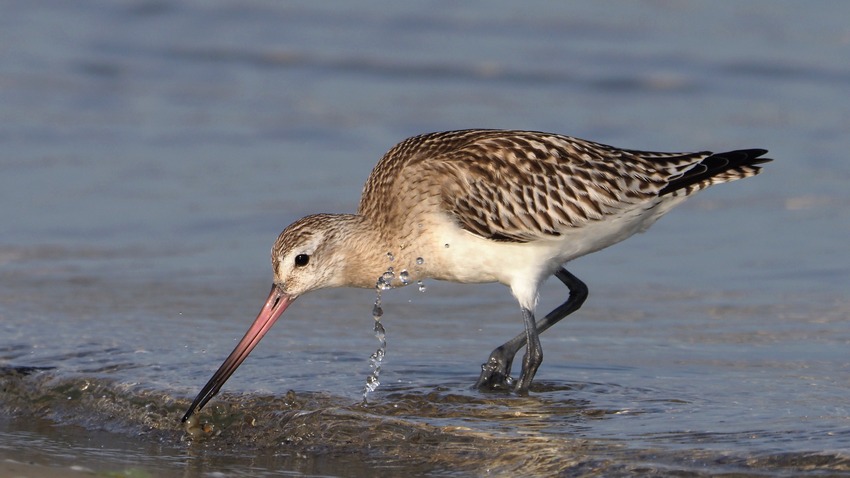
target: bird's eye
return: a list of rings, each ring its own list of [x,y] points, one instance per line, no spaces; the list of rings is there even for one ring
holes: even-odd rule
[[[309,262],[310,256],[306,254],[300,254],[296,256],[294,260],[296,267],[301,267],[306,266]]]

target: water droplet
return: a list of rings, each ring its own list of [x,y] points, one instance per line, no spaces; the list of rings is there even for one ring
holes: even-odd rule
[[[380,384],[379,377],[381,370],[381,364],[385,356],[386,346],[385,330],[379,319],[380,318],[377,314],[374,319],[376,319],[374,328],[375,336],[380,343],[379,347],[370,357],[370,367],[373,371],[367,376],[363,394],[363,403],[367,403],[367,397],[369,393],[374,391]],[[375,307],[380,309],[380,297],[376,300]]]
[[[392,252],[387,252],[387,257],[390,262],[394,261],[394,256]]]
[[[372,313],[375,320],[380,320],[380,319],[383,315],[383,310],[381,306],[379,301],[376,300],[375,304],[374,304]]]
[[[408,285],[410,282],[410,278],[409,274],[407,270],[402,270],[399,275],[399,279],[403,285]]]
[[[376,283],[376,288],[380,291],[388,290],[392,288],[392,281],[396,275],[392,272],[392,268],[391,268],[380,277],[379,277]]]
[[[377,389],[380,384],[380,382],[374,375],[370,375],[367,379],[365,387],[364,396],[364,400],[365,402],[366,395],[370,392],[372,392]]]
[[[420,279],[417,283],[419,292],[425,292],[427,288],[423,281],[421,280]]]
[[[450,246],[451,245],[447,243],[445,244],[444,245],[445,248],[449,248]]]
[[[423,265],[425,261],[424,260],[422,257],[417,257],[415,261],[417,265]]]

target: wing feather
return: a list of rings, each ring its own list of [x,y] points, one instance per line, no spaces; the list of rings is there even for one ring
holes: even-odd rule
[[[464,130],[423,135],[403,141],[390,150],[378,164],[366,184],[360,207],[360,214],[376,214],[381,207],[377,198],[391,197],[398,179],[429,181],[429,195],[439,195],[438,207],[461,227],[482,237],[500,241],[525,242],[557,237],[570,229],[617,214],[638,204],[655,200],[665,195],[677,196],[690,194],[711,185],[753,175],[760,169],[753,165],[770,160],[760,157],[765,150],[744,150],[714,155],[710,152],[672,153],[626,150],[567,136],[536,132],[492,130]]]

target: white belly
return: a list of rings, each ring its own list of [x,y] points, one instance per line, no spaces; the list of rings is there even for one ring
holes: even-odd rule
[[[436,279],[465,283],[499,282],[508,285],[523,306],[532,308],[536,303],[536,292],[541,282],[550,276],[566,262],[617,243],[637,233],[642,232],[684,198],[672,198],[634,208],[616,216],[607,216],[605,220],[592,222],[580,227],[562,231],[562,235],[548,239],[524,243],[500,242],[484,239],[460,228],[448,220],[434,227],[431,239],[438,239],[440,244],[430,250],[434,267],[428,267],[429,275]]]

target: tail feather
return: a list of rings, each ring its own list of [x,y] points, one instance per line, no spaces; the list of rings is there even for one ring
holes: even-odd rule
[[[761,157],[768,152],[763,149],[747,149],[715,154],[707,157],[686,171],[679,177],[672,180],[660,191],[660,195],[670,194],[679,195],[688,195],[712,185],[750,177],[759,173],[761,169],[758,165],[772,161],[772,159]]]

